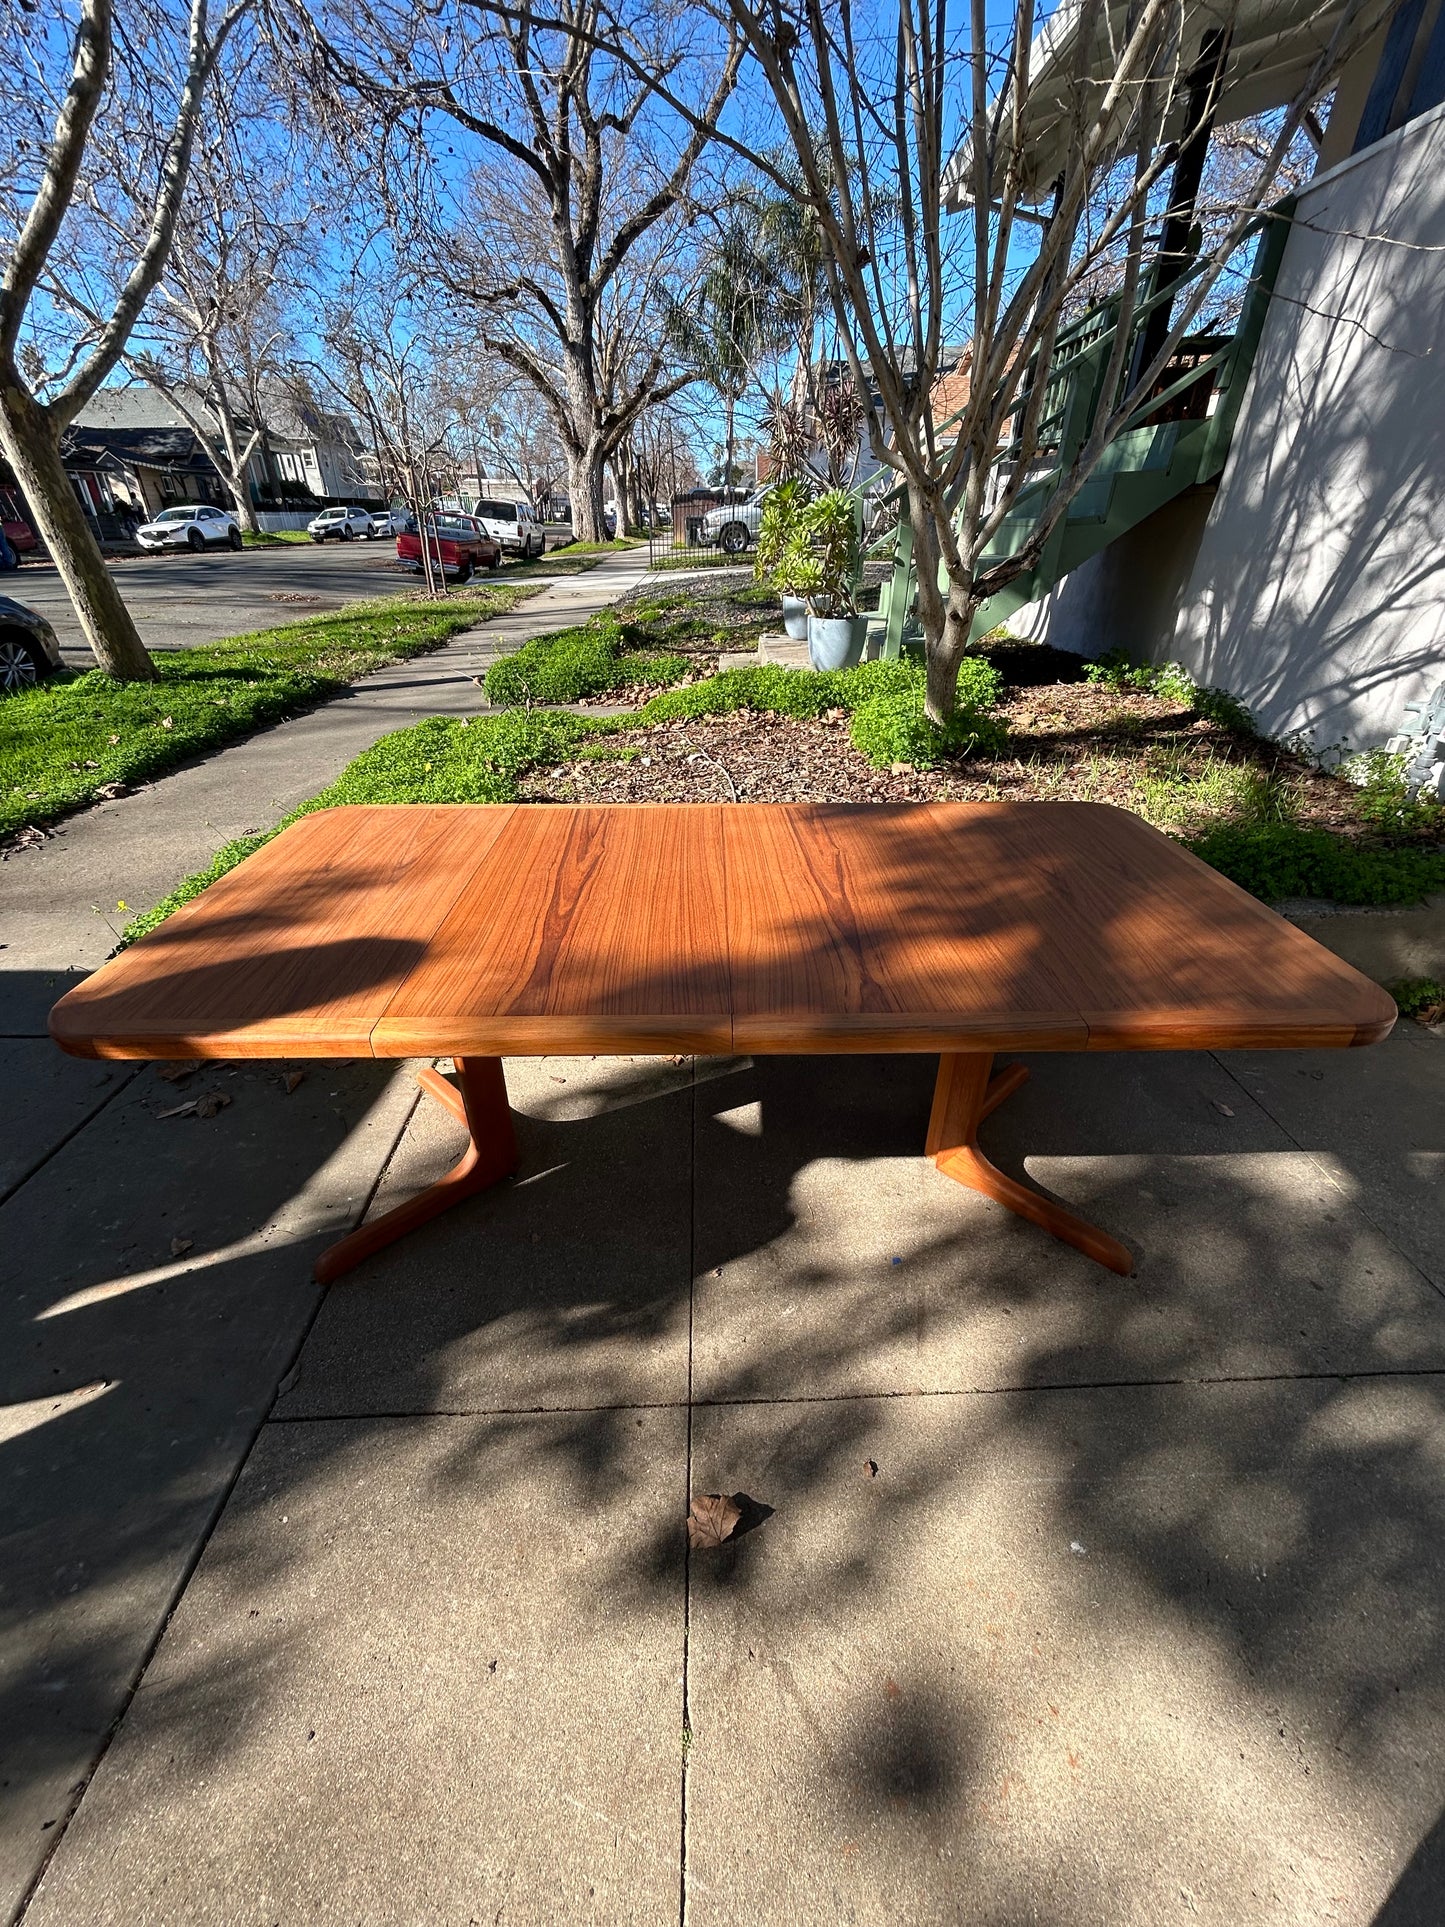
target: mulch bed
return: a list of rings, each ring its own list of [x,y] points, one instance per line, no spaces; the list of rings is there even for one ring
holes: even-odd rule
[[[520,786],[534,800],[634,802],[725,801],[1090,800],[1138,808],[1140,779],[1163,776],[1186,782],[1221,760],[1285,774],[1294,793],[1298,820],[1326,828],[1357,829],[1350,786],[1267,743],[1246,741],[1168,700],[1072,680],[1010,686],[995,715],[1009,729],[1009,748],[1003,756],[944,762],[932,770],[875,770],[849,740],[848,719],[841,711],[815,721],[741,712],[624,730],[598,746],[604,754],[529,773]],[[1054,651],[1031,651],[1027,667],[1047,668]]]

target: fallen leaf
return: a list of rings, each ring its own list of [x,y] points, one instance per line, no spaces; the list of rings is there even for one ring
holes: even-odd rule
[[[173,719],[170,717],[161,718],[160,727],[167,730],[173,729]]]
[[[280,1080],[287,1095],[293,1093],[304,1079],[304,1073],[299,1071],[290,1071],[282,1075]]]
[[[185,1060],[173,1062],[157,1063],[156,1070],[158,1077],[170,1083],[178,1083],[193,1074],[199,1067],[199,1060]]]
[[[118,744],[121,740],[119,734],[112,734],[109,738],[109,742],[112,746]]]
[[[170,1251],[173,1256],[180,1256],[193,1248],[193,1239],[183,1237],[173,1237],[170,1242]]]
[[[689,1544],[692,1549],[709,1549],[718,1547],[732,1535],[742,1516],[740,1508],[729,1496],[717,1494],[706,1494],[693,1497],[687,1521]]]
[[[158,1118],[163,1119],[193,1115],[197,1112],[197,1100],[193,1099],[157,1114]]]
[[[1234,1117],[1235,1113],[1231,1107],[1219,1100],[1214,1100],[1216,1108],[1226,1117]]]
[[[204,1092],[196,1101],[196,1113],[200,1118],[213,1118],[221,1109],[229,1105],[232,1100],[228,1094],[215,1090]]]
[[[864,1462],[864,1467],[867,1474],[870,1478],[876,1478],[878,1475],[878,1463],[870,1459]]]

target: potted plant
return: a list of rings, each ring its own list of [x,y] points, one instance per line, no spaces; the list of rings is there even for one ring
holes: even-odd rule
[[[756,581],[778,589],[781,596],[784,629],[795,640],[807,639],[808,606],[797,592],[788,570],[790,544],[799,520],[807,505],[807,490],[800,479],[781,482],[769,492],[763,503],[757,539],[754,572]]]
[[[860,576],[860,548],[856,506],[850,493],[839,488],[818,496],[799,514],[782,567],[805,598],[809,614],[808,637],[810,662],[815,669],[835,669],[855,666],[861,659],[867,628],[867,617],[859,614],[853,594]]]

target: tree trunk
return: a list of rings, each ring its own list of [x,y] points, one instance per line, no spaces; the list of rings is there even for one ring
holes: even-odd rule
[[[572,510],[574,539],[587,542],[599,542],[607,539],[603,514],[603,489],[605,458],[593,443],[578,455],[568,451],[569,493]]]
[[[926,638],[926,687],[925,714],[941,727],[946,725],[954,712],[959,668],[968,647],[973,619],[978,607],[978,600],[961,585],[951,582],[945,600],[941,600],[943,615],[941,632],[935,645],[932,638]]]
[[[618,445],[613,458],[613,467],[617,488],[621,526],[617,533],[635,534],[640,528],[640,496],[636,461],[630,445],[625,441]]]
[[[57,440],[42,409],[24,392],[18,380],[9,371],[0,377],[0,445],[39,525],[39,530],[66,588],[87,641],[101,670],[120,681],[157,681],[159,676],[103,557],[88,520],[62,463]]]
[[[941,728],[947,725],[955,706],[958,671],[968,645],[973,618],[980,603],[968,584],[949,573],[945,587],[940,585],[940,545],[938,518],[947,518],[949,512],[940,495],[936,503],[910,482],[908,492],[914,539],[914,565],[918,591],[918,613],[924,636],[926,671],[925,714]]]

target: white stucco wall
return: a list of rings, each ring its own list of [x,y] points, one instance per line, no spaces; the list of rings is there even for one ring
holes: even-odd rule
[[[1317,747],[1377,745],[1400,725],[1402,706],[1445,679],[1445,109],[1440,107],[1320,177],[1302,195],[1242,415],[1171,636],[1161,636],[1152,654],[1180,658],[1202,682],[1221,686],[1244,698],[1268,734],[1310,731]]]

